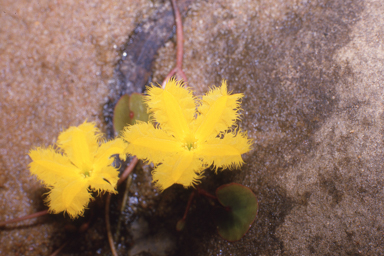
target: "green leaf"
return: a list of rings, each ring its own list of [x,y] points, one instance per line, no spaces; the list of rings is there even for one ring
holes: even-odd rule
[[[229,241],[236,241],[241,239],[246,234],[256,217],[258,209],[258,205],[256,195],[248,188],[236,183],[230,183],[219,187],[216,191],[216,195],[219,201],[224,207],[219,210],[217,217],[218,232],[221,237]]]
[[[147,112],[147,106],[145,102],[144,101],[144,96],[141,94],[137,93],[133,93],[130,98],[129,106],[131,111],[133,112],[133,116],[131,119],[131,124],[133,125],[136,121],[137,120],[145,122],[147,122],[149,118],[149,116]]]
[[[113,124],[115,132],[120,133],[126,125],[130,124],[131,120],[130,115],[130,111],[129,102],[130,96],[128,95],[123,95],[119,100],[116,105],[114,110],[113,119]]]
[[[116,105],[114,111],[113,120],[113,124],[115,132],[119,133],[123,130],[125,126],[134,124],[138,120],[145,122],[148,122],[147,106],[144,102],[144,95],[137,93],[133,93],[131,96],[127,95],[123,95],[119,100]]]

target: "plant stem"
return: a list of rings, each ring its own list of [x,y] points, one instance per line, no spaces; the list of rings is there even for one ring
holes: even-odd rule
[[[223,208],[227,211],[231,211],[231,208],[227,206],[224,206],[222,205],[217,197],[218,196],[215,196],[209,193],[203,189],[198,186],[197,187],[196,189],[198,193],[214,200],[218,201]]]
[[[14,223],[29,219],[34,218],[48,214],[48,210],[44,210],[33,214],[27,215],[22,217],[0,222],[0,227],[3,226],[8,225],[6,224]]]
[[[195,190],[193,191],[192,192],[189,198],[186,209],[185,210],[184,216],[183,216],[182,220],[185,220],[187,216],[189,210],[193,199],[195,195],[196,191]]]
[[[121,205],[120,210],[120,214],[119,216],[115,234],[114,237],[115,240],[119,240],[118,239],[120,235],[120,230],[121,224],[123,217],[122,213],[123,213],[124,210],[129,197],[128,195],[129,193],[129,189],[131,185],[132,181],[132,175],[129,175],[127,179],[126,186],[125,185],[125,190]]]
[[[55,251],[49,256],[57,256],[61,251],[70,241],[69,239],[68,241],[67,241],[63,244]]]
[[[170,71],[164,80],[162,87],[164,88],[166,83],[171,77],[175,75],[175,74],[185,82],[187,82],[187,78],[185,74],[182,69],[183,61],[183,43],[184,39],[183,34],[183,28],[181,16],[179,9],[177,5],[176,0],[171,0],[172,5],[173,7],[176,25],[176,67]]]
[[[106,198],[105,215],[106,225],[108,240],[113,256],[118,256],[114,242],[112,234],[111,229],[109,214],[110,204],[111,198],[111,194],[109,193]],[[120,185],[130,174],[134,169],[139,159],[135,156],[125,170],[118,181],[117,185]]]
[[[196,189],[198,193],[212,199],[217,200],[219,199],[215,196],[209,193],[203,189],[198,186],[197,185]]]
[[[110,245],[111,251],[113,255],[114,256],[118,256],[114,243],[112,234],[111,229],[111,227],[109,217],[109,209],[111,197],[111,194],[109,193],[106,200],[105,215],[106,223],[106,227],[107,231],[108,241]]]
[[[185,220],[186,218],[190,207],[193,199],[196,194],[197,193],[205,196],[212,199],[217,200],[218,200],[217,197],[209,193],[198,186],[197,185],[196,190],[193,190],[189,198],[184,214],[182,220]]]
[[[121,175],[119,180],[118,181],[117,185],[119,185],[123,182],[125,181],[125,180],[133,170],[136,165],[138,161],[138,158],[135,156],[131,161],[130,163],[124,171],[122,175]]]
[[[176,26],[176,33],[177,39],[176,37],[177,47],[176,62],[176,66],[182,73],[183,55],[183,30],[182,21],[179,9],[177,5],[176,0],[171,0],[174,11]]]

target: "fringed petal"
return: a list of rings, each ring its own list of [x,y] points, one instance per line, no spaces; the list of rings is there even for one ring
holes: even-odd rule
[[[62,155],[58,153],[51,147],[47,148],[48,149],[38,148],[30,151],[29,156],[31,157],[32,161],[29,166],[31,173],[35,175],[44,183],[51,186],[55,185],[59,180],[64,179],[76,179],[81,177],[79,169],[71,163],[68,157]]]
[[[213,135],[215,136],[220,133],[231,128],[239,118],[240,100],[243,96],[243,94],[234,94],[232,95],[228,94],[226,81],[222,81],[222,86],[218,88],[214,88],[209,92],[202,99],[202,105],[197,109],[200,114],[197,118],[194,126],[196,130],[195,134],[197,139],[201,142],[203,142],[209,137]]]
[[[66,207],[62,198],[62,195],[63,189],[61,186],[57,188],[53,187],[48,193],[47,192],[48,196],[45,200],[49,207],[49,212],[55,214],[65,211],[66,211]]]
[[[108,167],[103,167],[102,169],[97,171],[97,175],[93,176],[89,182],[92,189],[92,190],[100,192],[102,191],[106,191],[112,193],[116,193],[118,192],[114,189],[116,188],[119,177],[118,178],[119,173],[115,167],[111,166],[106,166]]]
[[[182,83],[172,79],[167,82],[167,83],[164,89],[153,86],[148,88],[148,92],[147,103],[150,111],[156,122],[158,122],[163,130],[171,134],[179,139],[183,139],[186,134],[190,133],[189,124],[193,121],[196,110],[195,100],[191,91],[184,87]]]
[[[49,207],[51,212],[56,213],[63,211],[67,212],[71,218],[76,218],[83,215],[84,211],[92,197],[88,190],[88,183],[83,179],[81,180],[76,180],[71,182],[66,185],[62,184],[53,188],[49,193],[47,200]]]
[[[121,138],[117,138],[117,139],[103,143],[97,151],[93,164],[93,168],[94,172],[97,172],[97,170],[100,170],[107,166],[111,165],[113,163],[114,159],[111,155],[119,154],[120,158],[125,161],[126,157],[125,150],[128,144],[122,139]]]
[[[244,163],[241,156],[243,154],[250,151],[252,142],[247,138],[247,133],[237,132],[237,134],[233,133],[225,134],[223,139],[217,138],[212,138],[208,139],[206,143],[201,144],[197,149],[196,154],[202,159],[205,164],[209,165],[209,166],[213,164],[216,170],[221,167],[222,168],[229,168],[231,169],[240,167]]]
[[[145,159],[152,162],[156,164],[164,161],[165,159],[170,157],[181,150],[182,150],[181,143],[173,137],[169,135],[165,132],[163,130],[154,128],[152,124],[141,122],[139,122],[132,126],[128,126],[123,133],[123,138],[129,143],[126,149],[126,153],[133,155],[135,155],[140,159]]]
[[[196,158],[192,152],[185,151],[172,158],[160,165],[156,167],[152,174],[153,176],[153,181],[160,190],[164,190],[169,187],[175,183],[183,185],[185,187],[193,186],[199,183],[199,179],[201,179],[202,175],[203,166],[201,161],[197,158]]]
[[[92,164],[93,159],[99,146],[98,141],[101,136],[99,129],[95,125],[94,123],[89,123],[85,122],[77,127],[71,127],[59,135],[57,143],[60,148],[64,150],[65,154],[67,155],[74,165],[76,165],[79,169],[86,170],[90,169]]]

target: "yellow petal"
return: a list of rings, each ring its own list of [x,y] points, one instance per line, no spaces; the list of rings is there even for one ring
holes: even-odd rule
[[[200,114],[197,118],[195,126],[196,130],[195,134],[197,139],[202,142],[211,136],[215,136],[219,133],[231,128],[239,118],[240,100],[243,96],[243,94],[234,94],[232,95],[228,94],[226,81],[223,81],[221,88],[214,88],[208,93],[204,96],[202,100],[202,105],[197,109]]]
[[[61,185],[54,187],[49,193],[47,200],[49,207],[51,212],[58,213],[62,211],[66,211],[72,219],[83,215],[84,210],[87,205],[92,197],[88,190],[88,184],[86,180],[82,179],[80,180],[75,180],[68,184],[64,185],[66,183],[60,183]]]
[[[89,123],[85,122],[77,127],[71,127],[59,135],[57,143],[59,147],[63,149],[65,153],[69,158],[75,166],[76,165],[79,169],[85,170],[89,170],[91,167],[92,161],[97,150],[99,146],[98,141],[101,135],[99,130],[94,123]]]
[[[244,163],[242,159],[241,155],[251,150],[251,141],[247,138],[247,134],[245,133],[238,132],[237,135],[232,133],[226,134],[223,139],[217,138],[211,138],[207,140],[207,142],[202,144],[197,148],[196,153],[203,161],[206,165],[214,165],[217,171],[218,167],[227,168],[238,168]]]
[[[80,178],[80,170],[69,161],[68,157],[62,155],[58,153],[51,147],[46,149],[38,148],[30,151],[29,155],[33,161],[29,164],[30,172],[35,175],[47,185],[54,185],[61,179],[75,179]]]
[[[48,197],[45,200],[45,201],[48,205],[49,209],[49,212],[52,213],[56,214],[62,212],[66,210],[62,197],[62,191],[63,191],[62,187],[56,187],[58,188],[53,187],[48,193]]]
[[[113,193],[117,193],[118,192],[114,189],[116,188],[119,177],[118,178],[119,173],[115,167],[111,166],[106,166],[108,167],[104,167],[100,170],[98,170],[96,174],[94,172],[91,178],[90,179],[89,183],[92,189],[99,192],[101,191],[105,191]]]
[[[156,164],[162,162],[165,158],[169,157],[182,150],[181,143],[173,137],[169,135],[165,132],[160,129],[154,128],[152,124],[141,122],[139,122],[134,125],[129,126],[125,129],[123,133],[123,137],[128,143],[126,150],[126,152],[132,155],[136,155],[140,159],[146,159]]]
[[[181,82],[171,79],[167,83],[164,89],[152,86],[148,88],[148,92],[147,103],[150,111],[156,122],[158,122],[163,130],[173,135],[180,140],[184,138],[185,134],[191,133],[190,132],[189,124],[193,121],[196,110],[195,101],[191,91],[184,87]]]
[[[114,158],[110,156],[117,154],[119,154],[121,159],[125,160],[126,156],[124,152],[128,144],[122,139],[118,138],[104,143],[100,146],[96,153],[93,165],[93,170],[99,170],[112,164],[114,160]]]
[[[194,156],[194,154],[188,151],[184,151],[175,157],[169,159],[157,167],[153,172],[153,181],[155,182],[156,186],[163,190],[167,188],[176,183],[182,185],[186,187],[192,186],[198,183],[202,175],[203,166],[200,160]]]

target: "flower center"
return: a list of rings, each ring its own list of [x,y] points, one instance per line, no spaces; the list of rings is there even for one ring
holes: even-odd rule
[[[85,178],[90,177],[92,173],[92,169],[87,169],[83,170],[82,174],[84,177]]]
[[[197,146],[197,142],[196,138],[192,135],[188,135],[184,140],[184,142],[183,147],[189,151],[190,151],[194,150]]]
[[[186,146],[189,151],[192,151],[190,150],[195,148],[195,143],[187,143]]]

